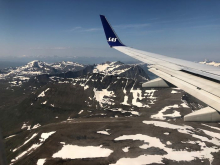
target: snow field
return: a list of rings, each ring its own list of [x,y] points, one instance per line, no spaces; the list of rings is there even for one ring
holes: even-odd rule
[[[103,146],[86,146],[68,145],[64,145],[61,150],[54,154],[53,155],[52,157],[54,158],[71,159],[75,159],[90,158],[107,157],[113,152],[112,150],[104,148],[101,147]]]

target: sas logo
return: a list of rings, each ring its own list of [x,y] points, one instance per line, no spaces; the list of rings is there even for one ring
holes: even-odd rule
[[[108,41],[112,42],[116,42],[117,38],[113,38],[109,37],[108,40]]]

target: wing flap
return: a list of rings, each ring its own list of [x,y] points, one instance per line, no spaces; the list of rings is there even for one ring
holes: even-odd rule
[[[220,98],[220,84],[216,82],[200,77],[187,73],[180,71],[178,71],[172,70],[162,66],[152,66],[163,72],[170,75],[171,77],[175,77],[196,87],[203,90],[208,92]]]
[[[220,113],[220,99],[218,96],[214,95],[213,94],[209,92],[204,90],[204,89],[199,88],[193,84],[188,83],[187,81],[183,81],[183,80],[176,77],[171,74],[169,74],[165,72],[155,68],[152,68],[148,70],[150,71],[167,81],[182,89],[191,95],[197,98],[207,104],[211,107],[219,111]]]

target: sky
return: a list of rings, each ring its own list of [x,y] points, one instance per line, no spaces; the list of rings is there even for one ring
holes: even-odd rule
[[[94,63],[94,60],[101,59],[113,61],[116,60],[128,61],[133,59],[113,49],[110,49],[106,41],[99,15],[104,14],[115,30],[122,42],[126,45],[135,48],[172,57],[184,59],[192,61],[200,61],[206,59],[220,61],[220,0],[135,0],[111,0],[47,0],[1,0],[0,5],[0,61],[25,61],[38,60],[54,62],[55,61],[68,60],[73,61],[80,58],[88,60]]]

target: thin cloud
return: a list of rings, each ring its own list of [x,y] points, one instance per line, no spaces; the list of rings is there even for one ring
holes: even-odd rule
[[[113,26],[116,28],[120,28],[124,29],[129,28],[142,28],[150,26],[150,24],[149,23],[146,23],[142,24],[131,24],[119,25]]]
[[[128,32],[125,33],[135,35],[137,36],[141,36],[139,35],[143,36],[141,35],[147,35],[157,33],[162,33],[166,30],[162,29],[156,30],[148,30],[145,29],[143,30],[136,31]]]
[[[34,47],[36,48],[31,48],[29,49],[36,50],[60,50],[69,49],[69,47]]]
[[[112,27],[117,28],[124,29],[131,28],[142,28],[150,26],[150,24],[146,24],[146,23],[144,24],[133,24],[117,25]],[[67,31],[72,32],[93,32],[102,30],[104,28],[87,28],[79,27],[75,27]]]
[[[79,27],[75,27],[69,30],[66,31],[71,32],[93,32],[98,31],[103,29],[101,28],[87,28]]]
[[[177,23],[195,23],[195,21],[201,21],[199,22],[203,21],[201,22],[207,21],[203,19],[205,18],[209,18],[205,16],[201,16],[199,17],[194,17],[179,19],[171,19],[158,21],[152,22],[152,26],[154,24],[164,24],[176,22]],[[209,22],[211,21],[215,21],[220,19],[214,19],[214,20],[210,18],[209,21]]]
[[[209,24],[211,25],[207,25],[193,26],[189,28],[211,28],[216,29],[220,28],[220,25],[215,25]]]
[[[53,47],[49,49],[61,50],[64,49],[68,49],[70,47]]]
[[[80,29],[82,29],[82,27],[78,26],[79,27],[75,27],[69,30],[70,31],[76,31]]]
[[[102,30],[102,28],[91,28],[87,29],[83,29],[82,31],[90,32]]]
[[[211,25],[204,25],[190,26],[183,27],[173,28],[167,28],[163,30],[175,30],[190,29],[200,29],[204,28],[215,29],[219,29],[220,27],[220,25],[215,25],[209,24]]]

